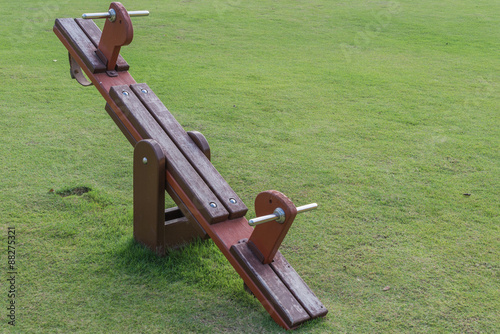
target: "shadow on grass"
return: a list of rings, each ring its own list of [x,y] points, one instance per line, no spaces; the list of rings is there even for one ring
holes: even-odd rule
[[[225,304],[219,307],[236,307],[243,310],[248,308],[258,311],[258,318],[253,319],[257,325],[266,328],[272,328],[273,333],[284,332],[267,314],[256,298],[244,291],[242,280],[212,240],[197,240],[181,249],[169,251],[165,257],[158,257],[151,251],[130,238],[116,254],[115,268],[132,279],[137,279],[138,283],[147,285],[160,290],[178,282],[191,286],[196,290],[208,293],[217,299],[219,295],[231,300],[231,304]],[[313,328],[317,328],[325,325],[326,319],[322,318],[304,323],[297,332],[308,332]],[[226,312],[220,310],[216,312]],[[185,291],[193,291],[189,289]]]
[[[123,248],[117,251],[115,265],[117,269],[142,281],[161,285],[181,281],[188,285],[208,291],[224,291],[224,295],[230,294],[230,297],[248,301],[249,296],[243,289],[243,282],[227,260],[211,240],[197,240],[181,249],[169,251],[164,257],[159,257],[149,250],[132,239],[124,244]]]

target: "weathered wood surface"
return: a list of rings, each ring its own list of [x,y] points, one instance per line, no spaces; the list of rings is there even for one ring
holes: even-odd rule
[[[271,267],[281,280],[286,286],[307,312],[311,318],[315,318],[325,316],[328,311],[321,302],[294,269],[288,262],[280,252],[277,252],[272,263],[270,265]]]
[[[187,160],[174,143],[157,122],[130,88],[126,85],[115,86],[110,89],[110,96],[124,113],[139,133],[145,139],[154,139],[162,148],[167,159],[166,168],[181,186],[207,221],[211,223],[215,223],[227,220],[229,214],[217,197],[206,184]],[[211,203],[215,203],[215,207],[211,206]]]
[[[230,250],[247,273],[256,284],[261,291],[271,303],[287,324],[291,328],[295,327],[311,318],[307,311],[303,307],[276,273],[269,265],[262,264],[248,247],[247,243],[241,243],[232,246]]]
[[[146,83],[132,85],[130,87],[155,119],[161,126],[175,144],[222,203],[229,213],[229,219],[241,217],[245,215],[248,209],[239,197],[215,168],[180,124]]]
[[[108,114],[122,132],[132,146],[135,146],[138,141],[136,138],[140,135],[136,134],[135,136],[131,133],[130,129],[128,129],[132,126],[130,124],[128,127],[124,124],[123,117],[128,124],[130,122],[124,117],[126,116],[121,117],[117,114],[109,104],[110,103],[106,103],[105,109]]]
[[[101,73],[106,71],[106,66],[95,53],[96,47],[73,18],[65,18],[63,19],[56,19],[55,23],[55,27],[62,33],[64,37],[82,60],[90,71],[93,73]]]
[[[280,314],[276,311],[274,306],[267,298],[231,252],[230,251],[231,246],[236,243],[241,239],[248,238],[253,230],[249,225],[245,217],[238,218],[211,225],[205,220],[197,208],[193,204],[184,191],[167,170],[167,189],[171,189],[181,200],[185,204],[189,211],[195,218],[212,239],[240,276],[248,287],[270,315],[278,324],[284,328],[290,329],[290,327]]]
[[[109,95],[109,89],[115,85],[130,85],[136,83],[128,71],[124,71],[118,72],[118,77],[110,77],[106,74],[104,65],[100,59],[95,55],[95,48],[90,40],[80,28],[76,24],[74,19],[56,19],[53,29],[54,32],[68,51],[71,56],[78,64],[101,94],[107,102],[106,109],[119,128],[133,146],[142,139],[136,130],[130,123],[126,117]],[[98,70],[95,69],[96,64],[100,64]],[[94,62],[94,65],[88,62]]]

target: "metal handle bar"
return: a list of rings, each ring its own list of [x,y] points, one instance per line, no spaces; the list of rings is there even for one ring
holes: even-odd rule
[[[272,221],[276,221],[282,224],[285,220],[285,212],[281,208],[277,208],[273,213],[273,214],[263,216],[251,219],[248,222],[250,226],[254,226]],[[316,209],[319,205],[316,203],[313,203],[306,205],[295,208],[297,209],[297,214]]]
[[[114,9],[110,9],[108,12],[96,13],[88,13],[82,14],[82,18],[85,19],[96,19],[109,18],[112,23],[116,20],[116,13]],[[147,16],[149,15],[149,11],[145,10],[141,11],[130,11],[126,12],[128,13],[130,17]]]

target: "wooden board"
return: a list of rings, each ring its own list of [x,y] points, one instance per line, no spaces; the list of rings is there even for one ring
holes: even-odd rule
[[[271,267],[285,285],[307,312],[311,318],[315,318],[324,316],[329,312],[326,308],[311,290],[290,264],[288,262],[280,252],[277,252],[272,263],[270,265]]]
[[[245,242],[231,246],[230,251],[236,258],[239,263],[261,291],[291,329],[310,319],[311,317],[282,281],[279,277],[269,265],[262,264],[254,255]]]
[[[162,127],[179,149],[218,198],[228,211],[230,219],[241,217],[245,215],[248,209],[239,197],[215,168],[175,118],[168,110],[154,92],[147,85],[143,83],[131,85],[131,88],[151,114]],[[232,204],[231,199],[237,202]]]
[[[56,19],[55,26],[83,61],[89,70],[93,73],[102,73],[106,71],[106,66],[98,57],[95,52],[96,51],[96,47],[77,23],[71,18],[65,18],[63,19]]]
[[[210,189],[178,149],[167,134],[163,130],[138,98],[127,85],[112,86],[109,93],[114,101],[127,117],[143,139],[154,139],[162,148],[166,157],[166,168],[172,175],[191,199],[205,219],[211,223],[215,223],[226,220],[229,214],[217,197]],[[215,203],[215,207],[211,207],[210,203]]]

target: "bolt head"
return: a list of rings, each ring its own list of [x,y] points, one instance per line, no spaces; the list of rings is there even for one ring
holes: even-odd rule
[[[237,202],[234,198],[230,198],[229,201],[231,204],[237,204]]]
[[[110,22],[114,22],[116,19],[116,11],[113,9],[108,9],[110,10],[108,12],[110,16],[109,19]]]
[[[142,93],[147,94],[148,92],[149,91],[145,89],[141,89],[141,91]]]
[[[145,157],[144,156],[142,161],[144,165],[145,163],[145,166],[148,162],[148,159]]]
[[[211,202],[209,203],[210,207],[215,208],[217,208],[217,204],[215,202]]]
[[[285,211],[282,209],[278,207],[278,209],[277,207],[273,213],[274,214],[277,216],[276,222],[280,223],[280,224],[284,223],[286,218],[285,215]]]
[[[122,94],[125,96],[129,96],[129,92],[127,91],[122,91]]]

